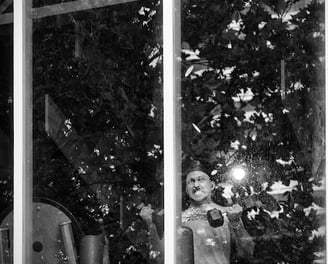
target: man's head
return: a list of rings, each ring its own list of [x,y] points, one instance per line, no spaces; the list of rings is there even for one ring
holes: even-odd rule
[[[200,169],[196,169],[189,171],[189,172],[186,177],[186,192],[189,197],[194,204],[202,204],[207,203],[211,201],[211,193],[214,188],[214,185],[209,176],[209,175],[202,170]]]

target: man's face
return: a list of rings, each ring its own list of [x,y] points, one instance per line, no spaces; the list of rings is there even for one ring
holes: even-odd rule
[[[211,181],[209,176],[205,173],[201,171],[192,171],[187,175],[186,180],[186,192],[190,199],[191,199],[196,202],[200,203],[208,201],[210,201],[211,196],[211,192],[213,188],[213,185]]]

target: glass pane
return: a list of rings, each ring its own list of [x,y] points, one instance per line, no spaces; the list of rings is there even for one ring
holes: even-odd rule
[[[0,67],[0,137],[0,245],[1,243],[0,258],[5,263],[10,263],[12,256],[10,250],[12,248],[13,224],[12,217],[7,217],[12,213],[13,191],[13,24],[9,24],[0,22],[0,56],[1,60]],[[0,19],[12,10],[12,6],[8,3],[0,3],[0,9],[2,14],[0,14]]]
[[[180,232],[182,259],[179,263],[325,263],[325,141],[325,106],[324,1],[191,1],[182,1],[181,16],[181,82],[182,154],[183,182],[181,191],[184,196],[182,200],[182,226]]]
[[[162,127],[162,59],[161,4],[157,1],[124,1],[104,4],[105,1],[75,1],[60,3],[49,1],[34,1],[36,18],[33,27],[33,132],[34,196],[33,263],[104,263],[160,263],[163,258],[161,239],[163,235],[163,175],[162,162],[163,150]]]

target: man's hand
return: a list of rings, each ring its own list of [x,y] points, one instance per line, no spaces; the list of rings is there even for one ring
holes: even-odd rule
[[[227,211],[227,216],[232,226],[236,226],[237,227],[240,223],[241,220],[240,219],[243,209],[242,208],[239,204],[234,204],[234,205],[228,208],[227,207],[226,213]]]
[[[241,215],[241,214],[243,210],[243,209],[239,204],[235,204],[230,207],[228,207],[226,211],[228,215],[231,214],[237,214]]]
[[[139,216],[140,214],[140,217],[144,220],[147,225],[150,225],[152,222],[152,214],[154,210],[150,207],[150,205],[148,206],[144,206],[141,210]]]

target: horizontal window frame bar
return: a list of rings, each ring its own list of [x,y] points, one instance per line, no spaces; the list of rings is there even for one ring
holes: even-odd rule
[[[52,16],[60,15],[77,12],[83,11],[91,9],[122,4],[139,1],[140,0],[82,0],[77,0],[79,1],[68,2],[52,5],[35,8],[32,8],[32,19],[39,19]],[[0,15],[0,25],[13,23],[13,13],[6,13]]]

